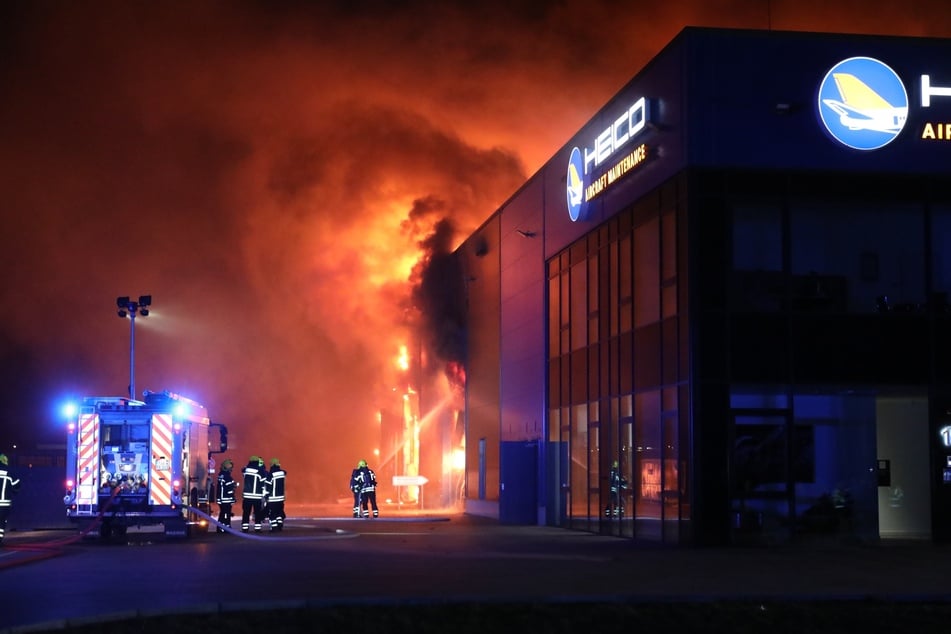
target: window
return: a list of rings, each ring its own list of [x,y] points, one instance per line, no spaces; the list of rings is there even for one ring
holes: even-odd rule
[[[660,310],[659,301],[660,297],[659,260],[659,218],[654,218],[635,228],[634,233],[634,324],[635,328],[657,321],[660,317]]]
[[[951,207],[945,206],[938,206],[933,209],[931,226],[932,232],[931,246],[933,278],[933,295],[931,300],[937,312],[949,312],[949,305],[951,289]]]
[[[890,311],[915,312],[923,310],[925,302],[924,281],[924,216],[921,209],[910,205],[836,204],[817,201],[796,204],[790,209],[792,296],[793,310],[864,313]]]

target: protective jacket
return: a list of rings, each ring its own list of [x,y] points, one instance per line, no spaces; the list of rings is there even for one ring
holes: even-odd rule
[[[258,500],[263,499],[268,495],[269,491],[268,484],[270,479],[270,475],[263,465],[258,462],[249,462],[247,466],[243,469],[243,499],[250,500]]]
[[[12,504],[13,497],[20,487],[20,480],[6,464],[0,464],[0,507],[10,507]]]
[[[361,467],[358,471],[356,478],[357,483],[359,484],[361,493],[366,493],[375,491],[377,480],[374,471],[368,467]]]
[[[231,504],[235,502],[235,498],[236,482],[233,477],[231,470],[223,469],[218,474],[218,503]]]
[[[269,501],[278,502],[283,502],[285,499],[285,479],[286,473],[284,469],[278,465],[273,465],[270,470]]]

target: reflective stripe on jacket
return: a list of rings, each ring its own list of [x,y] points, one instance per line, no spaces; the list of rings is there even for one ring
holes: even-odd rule
[[[361,467],[355,481],[360,485],[360,492],[366,492],[375,491],[375,487],[377,483],[375,473],[368,467]]]
[[[11,505],[14,493],[19,489],[20,483],[20,479],[5,467],[0,467],[0,505],[5,507]]]

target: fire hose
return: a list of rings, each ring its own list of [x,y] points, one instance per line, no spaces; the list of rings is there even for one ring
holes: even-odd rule
[[[18,544],[4,549],[6,550],[35,553],[34,555],[0,563],[0,569],[50,558],[63,554],[63,547],[73,544],[85,537],[102,523],[103,518],[117,495],[119,489],[114,489],[108,501],[93,520],[82,530],[77,533],[68,537],[44,542]]]
[[[116,489],[107,502],[92,521],[80,531],[67,537],[42,542],[20,543],[3,547],[4,551],[33,553],[32,555],[4,561],[0,559],[0,569],[47,559],[63,554],[64,548],[79,541],[95,531],[100,526],[118,492]],[[309,541],[356,538],[359,533],[335,529],[319,534],[296,536],[288,536],[282,533],[279,537],[245,533],[223,524],[200,509],[183,504],[183,509],[198,515],[227,533],[246,539],[261,540],[268,542]]]

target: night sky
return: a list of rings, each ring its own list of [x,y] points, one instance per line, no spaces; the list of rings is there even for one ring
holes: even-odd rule
[[[252,454],[281,457],[299,496],[317,501],[345,496],[350,467],[376,447],[377,413],[400,380],[395,358],[420,323],[428,326],[421,357],[437,376],[454,347],[439,344],[438,329],[457,336],[456,324],[441,323],[440,278],[427,275],[428,263],[443,257],[485,220],[685,25],[951,37],[948,1],[759,0],[503,2],[406,1],[264,2],[195,0],[187,2],[55,2],[10,0],[0,3],[0,237],[3,278],[0,288],[0,451],[64,441],[58,407],[67,397],[128,394],[130,322],[116,317],[116,296],[152,295],[152,314],[135,322],[136,392],[173,390],[206,404],[213,420],[228,424],[236,465]]]

